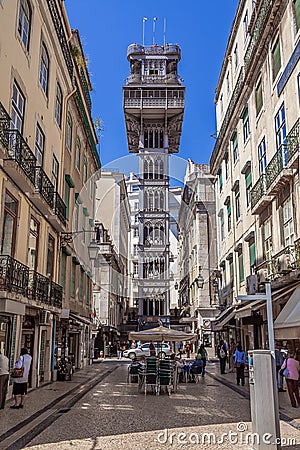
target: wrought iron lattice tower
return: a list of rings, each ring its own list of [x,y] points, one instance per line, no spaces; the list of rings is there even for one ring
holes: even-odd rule
[[[156,322],[160,320],[164,323],[168,322],[170,299],[170,275],[169,266],[170,262],[169,239],[169,155],[178,152],[179,148],[184,108],[185,88],[182,84],[182,79],[178,76],[177,67],[181,57],[181,51],[178,45],[167,44],[163,46],[154,45],[148,46],[133,44],[128,47],[127,58],[130,64],[130,74],[123,89],[123,103],[129,152],[138,154],[139,160],[139,211],[137,218],[139,225],[138,268],[138,314],[140,322]]]

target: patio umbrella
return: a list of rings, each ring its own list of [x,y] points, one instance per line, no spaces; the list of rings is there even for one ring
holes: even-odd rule
[[[192,333],[188,333],[164,327],[163,325],[158,327],[147,330],[135,332],[129,332],[129,340],[135,340],[146,341],[151,340],[156,342],[169,341],[194,341],[197,339],[197,335]]]

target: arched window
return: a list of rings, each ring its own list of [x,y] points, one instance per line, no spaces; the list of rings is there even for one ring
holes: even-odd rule
[[[159,192],[157,191],[155,191],[154,196],[154,208],[155,210],[159,210]]]
[[[149,179],[153,179],[154,177],[154,166],[153,161],[154,160],[150,159],[149,166]]]
[[[149,163],[147,159],[144,159],[144,179],[148,179],[149,173]]]
[[[160,210],[162,210],[163,212],[164,208],[164,195],[163,191],[160,191]]]

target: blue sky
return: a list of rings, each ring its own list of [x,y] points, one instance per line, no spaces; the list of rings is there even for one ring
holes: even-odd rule
[[[88,57],[92,86],[93,117],[101,117],[104,129],[100,141],[100,156],[103,165],[114,166],[114,160],[128,155],[124,118],[122,106],[122,87],[126,78],[129,74],[129,65],[126,55],[128,45],[135,42],[142,43],[142,18],[148,17],[145,27],[145,45],[152,45],[152,31],[153,17],[157,17],[155,39],[157,44],[162,45],[164,40],[163,33],[164,18],[166,18],[166,42],[180,45],[182,52],[182,58],[178,68],[179,75],[183,78],[186,89],[186,103],[179,157],[186,159],[190,158],[199,163],[208,163],[215,140],[210,136],[216,132],[214,94],[218,78],[238,0],[188,0],[184,1],[174,0],[64,0],[70,22],[72,28],[79,30],[85,53]]]

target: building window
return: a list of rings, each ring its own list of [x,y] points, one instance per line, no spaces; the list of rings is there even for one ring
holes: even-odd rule
[[[221,240],[223,241],[225,236],[224,229],[224,214],[223,209],[222,209],[219,214],[220,220],[220,232]]]
[[[58,184],[59,168],[59,164],[57,159],[54,154],[53,156],[52,163],[52,173],[51,180],[54,187],[54,190],[57,191],[58,189]]]
[[[134,237],[138,237],[139,235],[139,233],[138,228],[134,228],[133,231],[133,235]]]
[[[79,291],[79,301],[82,302],[83,302],[84,283],[84,272],[82,268],[81,268],[80,272],[80,276]]]
[[[234,163],[238,160],[239,156],[238,147],[238,137],[236,132],[235,132],[232,139],[233,149],[233,157]]]
[[[238,187],[235,191],[235,205],[236,221],[238,221],[239,220],[241,215],[240,208],[240,190]]]
[[[88,176],[88,167],[86,158],[84,158],[83,173],[83,183],[85,184],[87,182]]]
[[[135,244],[133,247],[133,256],[137,256],[138,254],[138,245]]]
[[[72,118],[70,113],[68,112],[67,116],[66,131],[66,145],[67,147],[71,152],[72,148],[72,141],[73,127],[73,123]]]
[[[18,33],[23,43],[26,50],[28,51],[29,49],[30,38],[31,26],[32,12],[30,4],[31,3],[27,0],[20,0],[19,16],[18,25]]]
[[[63,97],[61,88],[59,84],[57,83],[56,93],[55,106],[55,119],[57,124],[61,129],[62,115],[62,103]]]
[[[234,70],[236,71],[238,67],[239,62],[238,57],[238,44],[236,43],[234,50]]]
[[[285,143],[286,141],[286,127],[285,112],[284,103],[275,117],[275,122],[276,142],[276,147],[278,151]],[[286,149],[284,149],[285,153]],[[287,161],[284,162],[287,163]]]
[[[33,270],[37,270],[38,254],[39,231],[39,223],[32,217],[31,216],[30,222],[29,239],[28,252],[28,256],[27,261],[29,268]]]
[[[69,219],[70,205],[70,187],[69,183],[65,180],[64,187],[64,202],[66,206],[66,219]]]
[[[260,75],[255,86],[255,100],[256,110],[256,114],[257,116],[260,112],[262,108],[263,104],[262,84],[262,79]]]
[[[11,108],[12,106],[11,115],[11,128],[17,130],[22,134],[24,120],[25,98],[17,83],[14,81],[13,87],[12,98],[12,103]]]
[[[230,74],[231,73],[227,72],[226,79],[226,86],[227,96],[231,95],[230,94]]]
[[[279,36],[278,36],[276,40],[274,42],[272,46],[272,51],[271,49],[272,57],[272,67],[273,81],[275,80],[278,74],[281,67],[281,52]]]
[[[43,164],[43,159],[45,147],[45,136],[38,123],[37,125],[36,123],[35,145],[35,154],[38,166],[42,166]]]
[[[46,275],[52,279],[54,270],[54,255],[55,241],[53,237],[49,234],[48,237],[47,260],[46,265]]]
[[[222,93],[220,96],[220,113],[222,117],[224,110],[223,95]]]
[[[79,216],[79,207],[78,203],[75,203],[74,208],[74,230],[78,230]]]
[[[1,255],[7,255],[14,256],[15,249],[16,233],[17,220],[18,208],[18,201],[7,191],[5,192],[4,205],[3,225],[2,232],[2,238]]]
[[[242,284],[240,283],[244,282],[244,267],[243,254],[241,249],[238,253],[238,259],[239,277],[239,283]]]
[[[227,205],[227,227],[229,233],[231,230],[231,204],[230,199]]]
[[[73,298],[75,298],[76,292],[76,265],[72,260],[71,273],[71,279],[70,292],[70,296]]]
[[[246,196],[246,201],[247,207],[249,207],[251,203],[251,198],[252,180],[252,173],[250,168],[245,174],[245,178]]]
[[[284,245],[285,247],[294,244],[294,226],[293,215],[292,202],[290,197],[288,200],[284,202],[282,206],[283,224],[283,231]]]
[[[225,179],[228,180],[229,176],[229,159],[228,150],[225,155],[224,161],[225,163]]]
[[[221,193],[223,186],[222,172],[222,169],[221,168],[218,174],[219,182],[219,189]]]
[[[253,240],[249,242],[249,254],[250,266],[251,268],[255,267],[256,263],[256,247],[254,239],[251,239]]]
[[[266,149],[266,143],[265,138],[264,136],[258,147],[259,168],[259,172],[261,176],[263,173],[264,175],[267,164]]]
[[[76,150],[75,161],[76,167],[80,172],[81,160],[81,143],[79,138],[77,135],[76,142]]]
[[[293,0],[293,5],[294,15],[295,21],[296,31],[297,33],[300,27],[300,0]]]
[[[40,62],[39,81],[42,88],[47,97],[48,94],[48,90],[49,72],[49,57],[48,52],[44,43],[42,43],[41,52]]]
[[[246,107],[243,112],[242,116],[243,126],[243,136],[244,142],[245,144],[250,135],[250,127],[249,116],[248,107]]]
[[[229,261],[229,270],[230,284],[231,289],[234,285],[234,271],[233,260],[232,257]]]
[[[269,218],[263,223],[262,228],[263,249],[263,252],[264,260],[268,262],[271,262],[272,256],[272,231],[271,218]],[[271,268],[270,266],[267,267]],[[270,272],[271,271],[267,272],[270,273]]]
[[[247,9],[243,20],[243,27],[244,39],[244,43],[247,40],[248,34],[249,20],[248,11]]]
[[[134,275],[138,275],[138,263],[134,262],[133,265],[133,273]]]
[[[60,283],[63,288],[64,293],[65,292],[66,286],[66,278],[67,260],[67,254],[63,252],[61,254],[61,259],[60,276]]]

